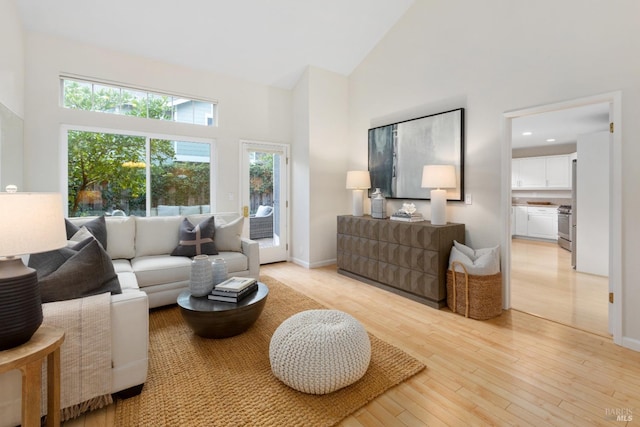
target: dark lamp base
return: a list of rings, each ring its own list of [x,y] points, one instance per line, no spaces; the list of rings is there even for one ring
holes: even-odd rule
[[[15,347],[28,341],[42,323],[43,318],[40,294],[36,271],[25,266],[20,258],[13,258],[5,260],[0,260],[0,326],[0,351]]]

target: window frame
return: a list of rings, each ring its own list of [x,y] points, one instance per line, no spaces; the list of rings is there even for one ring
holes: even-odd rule
[[[104,86],[119,90],[121,95],[124,90],[139,92],[145,92],[147,101],[151,97],[164,96],[172,98],[172,108],[171,119],[160,119],[148,117],[148,107],[146,117],[139,117],[144,119],[186,124],[214,128],[219,127],[219,104],[217,100],[210,99],[149,88],[93,78],[78,76],[71,74],[59,74],[59,86],[60,90],[59,99],[59,106],[64,109],[79,111],[84,111],[121,116],[127,116],[127,114],[122,114],[108,111],[94,110],[94,85]],[[213,110],[210,116],[213,124],[209,125],[206,119],[204,124],[176,120],[177,116],[176,111],[176,105],[173,105],[176,99],[194,103],[199,102],[210,104]],[[65,81],[71,81],[82,84],[87,84],[91,85],[91,92],[92,108],[88,110],[77,108],[69,107],[65,105]],[[195,120],[195,114],[192,119]]]
[[[219,168],[218,157],[217,140],[212,138],[205,138],[182,135],[176,135],[129,130],[118,128],[107,128],[101,127],[63,124],[60,128],[60,157],[59,161],[61,173],[60,189],[63,198],[64,212],[65,217],[68,217],[69,213],[68,205],[69,201],[68,190],[68,135],[69,131],[80,131],[100,133],[119,134],[145,138],[145,162],[150,166],[150,141],[154,139],[200,143],[205,143],[209,144],[210,150],[210,175],[210,189],[209,193],[210,203],[210,212],[216,212],[216,201],[218,181],[218,172]],[[151,217],[151,170],[148,165],[145,170],[146,176],[146,216]]]

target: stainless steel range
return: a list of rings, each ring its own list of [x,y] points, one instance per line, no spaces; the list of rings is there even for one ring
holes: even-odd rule
[[[573,237],[572,233],[573,229],[572,224],[572,205],[560,205],[558,209],[558,245],[563,248],[569,251],[573,251],[572,245]]]

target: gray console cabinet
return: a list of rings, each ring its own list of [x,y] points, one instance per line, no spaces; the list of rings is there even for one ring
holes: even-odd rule
[[[423,303],[435,308],[443,308],[446,304],[446,274],[450,252],[454,240],[464,244],[465,238],[465,224],[449,224],[437,227],[426,221],[413,223],[394,221],[387,219],[375,219],[369,216],[356,217],[349,215],[344,215],[337,218],[337,258],[338,272]]]

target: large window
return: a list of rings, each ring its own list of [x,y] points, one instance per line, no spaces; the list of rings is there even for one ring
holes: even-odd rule
[[[132,215],[145,216],[208,213],[211,209],[211,170],[211,143],[197,141],[158,139],[147,136],[77,130],[68,130],[67,135],[68,161],[68,213],[69,217],[93,215]]]
[[[61,77],[62,96],[61,105],[66,108],[122,115],[129,115],[159,120],[163,120],[207,126],[217,126],[217,103],[210,101],[193,99],[169,94],[156,93],[144,90],[95,82],[74,78]]]

